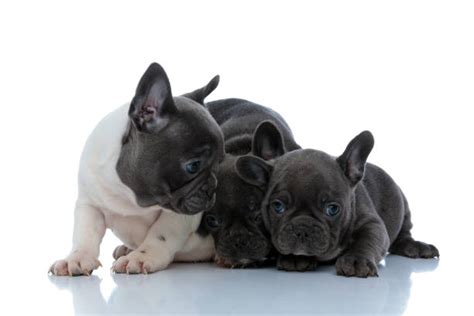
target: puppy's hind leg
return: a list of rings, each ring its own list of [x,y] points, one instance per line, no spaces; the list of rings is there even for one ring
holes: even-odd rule
[[[419,241],[414,240],[411,235],[410,231],[412,227],[411,216],[410,210],[406,199],[404,199],[404,203],[406,212],[404,218],[401,230],[395,241],[392,244],[389,251],[392,254],[413,258],[431,258],[440,257],[439,252],[437,248],[433,245],[429,244]]]

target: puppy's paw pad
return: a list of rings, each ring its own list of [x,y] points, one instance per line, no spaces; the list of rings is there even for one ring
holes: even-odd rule
[[[77,252],[70,255],[65,259],[56,261],[49,269],[49,273],[59,276],[68,276],[91,275],[92,271],[98,268],[101,264],[98,259],[92,256],[85,253]]]
[[[145,251],[134,250],[127,255],[121,257],[117,259],[114,263],[112,267],[112,271],[116,273],[139,274],[143,274],[152,273],[161,270],[165,269],[172,261],[169,257],[158,254],[151,254]]]
[[[338,275],[348,276],[352,276],[365,278],[367,277],[378,276],[378,273],[376,265],[371,259],[366,258],[362,256],[350,255],[345,255],[338,258],[336,262],[336,271]]]
[[[297,271],[302,272],[315,270],[317,266],[317,262],[314,257],[302,256],[291,255],[283,256],[283,255],[278,258],[277,263],[277,267],[279,270],[290,271]]]
[[[113,258],[116,260],[121,257],[127,255],[133,250],[123,245],[116,247],[113,253]]]
[[[427,244],[423,242],[412,240],[414,239],[408,239],[406,240],[398,241],[393,244],[390,250],[390,253],[407,257],[414,258],[432,258],[439,257],[439,252],[437,248],[433,245]]]

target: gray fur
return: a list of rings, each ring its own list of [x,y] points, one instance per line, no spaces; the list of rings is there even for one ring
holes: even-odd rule
[[[210,83],[186,96],[173,97],[167,75],[161,66],[155,63],[150,66],[141,79],[129,109],[130,122],[129,128],[124,137],[120,155],[116,168],[119,177],[135,194],[137,202],[142,207],[158,205],[168,208],[178,213],[192,215],[210,208],[214,204],[217,181],[215,176],[218,166],[224,155],[223,136],[219,127],[207,110],[201,103],[207,95],[213,91],[217,85],[219,78],[215,77]],[[186,171],[186,164],[199,159],[200,167],[194,175]]]
[[[439,252],[434,246],[416,241],[411,237],[410,209],[403,193],[389,175],[380,168],[372,164],[366,164],[366,160],[373,146],[372,133],[365,131],[352,140],[342,155],[336,158],[320,151],[305,149],[289,152],[269,162],[250,156],[241,157],[236,161],[237,170],[246,181],[251,183],[266,173],[268,179],[267,192],[262,203],[262,213],[265,225],[272,237],[272,242],[279,253],[277,264],[279,269],[294,271],[314,270],[319,262],[336,261],[336,272],[341,275],[362,277],[377,276],[377,264],[389,251],[394,254],[417,258],[430,258],[439,256]],[[336,208],[340,210],[334,217],[327,214]],[[281,213],[280,201],[286,206]]]
[[[272,248],[270,238],[261,221],[260,204],[264,196],[266,187],[250,185],[241,179],[235,170],[235,160],[241,155],[251,153],[269,159],[277,154],[275,150],[283,147],[292,150],[300,147],[294,142],[291,131],[287,124],[279,114],[268,108],[240,99],[226,99],[208,103],[207,106],[210,112],[222,129],[224,134],[226,154],[217,175],[219,185],[216,190],[216,201],[214,207],[205,213],[201,227],[203,233],[210,232],[214,237],[217,253],[216,262],[223,266],[245,266],[263,261],[271,256]],[[276,138],[281,133],[282,137]]]

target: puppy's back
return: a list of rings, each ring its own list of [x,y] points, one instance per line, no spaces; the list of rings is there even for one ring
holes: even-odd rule
[[[251,150],[251,143],[253,134],[257,126],[264,121],[269,120],[275,123],[282,133],[285,143],[286,149],[290,151],[301,147],[294,141],[292,132],[289,126],[280,114],[271,109],[243,99],[232,98],[213,101],[206,104],[211,114],[220,126],[224,135],[226,148],[226,152],[236,155],[248,154]]]

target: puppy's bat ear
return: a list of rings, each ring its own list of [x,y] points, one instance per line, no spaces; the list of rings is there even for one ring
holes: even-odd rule
[[[271,121],[262,121],[257,127],[254,132],[252,142],[252,153],[256,156],[263,158],[264,160],[268,160],[273,159],[282,155],[286,152],[283,140],[283,136],[277,126]]]
[[[349,143],[344,152],[337,160],[345,175],[349,180],[354,187],[364,176],[365,168],[366,161],[374,145],[374,139],[372,133],[368,131],[364,131],[357,136]]]
[[[273,167],[262,159],[261,158],[249,155],[248,155],[237,158],[235,165],[235,169],[240,178],[246,182],[253,185],[258,186],[265,186],[268,182],[270,178]]]
[[[137,129],[141,131],[150,131],[159,124],[162,119],[171,114],[177,112],[177,108],[175,106],[169,81],[165,71],[158,63],[152,63],[143,75],[136,89],[136,93],[130,105],[129,112],[129,116]]]
[[[184,94],[183,96],[191,99],[203,105],[204,105],[204,99],[211,93],[215,90],[219,83],[220,79],[219,75],[216,75],[207,85],[203,87],[193,91],[189,93]]]

